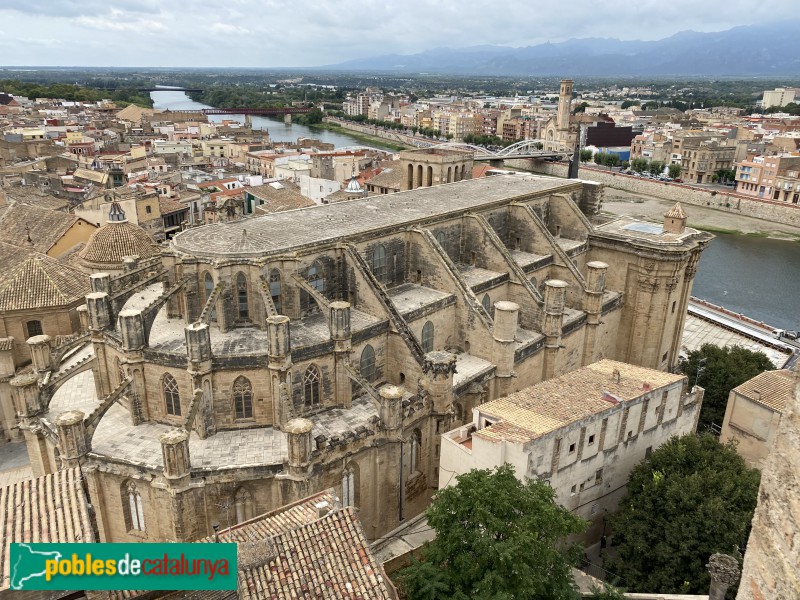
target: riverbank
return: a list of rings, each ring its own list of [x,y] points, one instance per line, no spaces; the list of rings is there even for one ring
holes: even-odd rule
[[[800,228],[790,225],[694,205],[684,205],[684,209],[687,214],[689,226],[714,233],[727,234],[739,234],[757,237],[763,237],[800,242]],[[602,212],[611,215],[627,215],[650,220],[662,221],[664,213],[674,206],[675,201],[612,188],[606,186],[602,208]]]
[[[367,145],[374,145],[391,150],[399,151],[411,148],[410,146],[389,141],[376,136],[372,136],[343,127],[335,123],[323,122],[305,126],[312,130],[329,131],[336,133],[346,133],[346,135]]]

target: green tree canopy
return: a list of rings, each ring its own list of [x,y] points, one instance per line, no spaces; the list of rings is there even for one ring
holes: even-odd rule
[[[680,164],[670,164],[668,167],[668,176],[674,179],[679,178],[682,170]]]
[[[637,106],[641,105],[639,100],[626,100],[622,102],[621,107],[622,109],[626,109],[633,106]]]
[[[712,424],[721,427],[724,417],[730,391],[734,388],[762,372],[776,368],[763,352],[755,352],[740,346],[728,346],[723,348],[710,344],[704,344],[700,349],[689,353],[688,360],[682,361],[680,367],[682,372],[689,376],[690,387],[697,384],[705,389],[698,427],[698,431],[702,431]]]
[[[564,542],[568,535],[582,532],[586,522],[554,503],[554,490],[539,481],[520,482],[509,464],[493,470],[474,470],[457,477],[457,485],[439,491],[426,513],[428,523],[436,532],[436,538],[422,549],[423,562],[413,564],[399,573],[398,581],[408,600],[505,600],[576,599],[570,570],[580,556],[581,548]]]
[[[705,567],[711,554],[717,552],[730,553],[737,547],[744,548],[757,499],[760,475],[757,470],[748,468],[732,444],[721,445],[711,433],[698,437],[691,434],[681,437],[673,437],[633,469],[628,485],[629,496],[623,501],[621,511],[610,519],[613,531],[613,543],[616,553],[606,564],[608,569],[621,577],[628,589],[645,592],[674,593],[708,593],[709,577]]]

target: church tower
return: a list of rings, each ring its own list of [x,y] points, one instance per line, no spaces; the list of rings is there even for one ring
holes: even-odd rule
[[[557,129],[560,131],[569,131],[569,119],[571,110],[571,106],[573,86],[573,80],[566,79],[561,81],[557,117]]]

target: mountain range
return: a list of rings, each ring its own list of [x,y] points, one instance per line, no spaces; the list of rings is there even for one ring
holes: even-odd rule
[[[710,33],[685,31],[657,41],[623,40],[607,38],[586,38],[522,47],[484,45],[461,48],[436,48],[412,55],[386,55],[352,60],[323,68],[347,71],[390,71],[394,72],[518,76],[559,76],[564,75],[588,77],[623,76],[704,76],[717,77],[740,76],[800,76],[800,21],[792,20],[777,24],[741,26],[724,31]]]

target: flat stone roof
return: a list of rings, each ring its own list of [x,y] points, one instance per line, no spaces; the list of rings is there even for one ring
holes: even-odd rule
[[[345,236],[352,236],[379,231],[385,228],[440,218],[452,213],[489,206],[496,203],[548,191],[556,192],[575,186],[578,182],[535,176],[506,175],[470,180],[343,202],[294,210],[231,222],[206,225],[181,232],[171,240],[171,249],[194,256],[214,258],[239,257],[255,257],[281,253],[300,246],[314,246]]]
[[[404,316],[413,311],[435,303],[445,299],[454,295],[411,283],[405,283],[389,289],[388,288],[387,293],[397,310]]]

